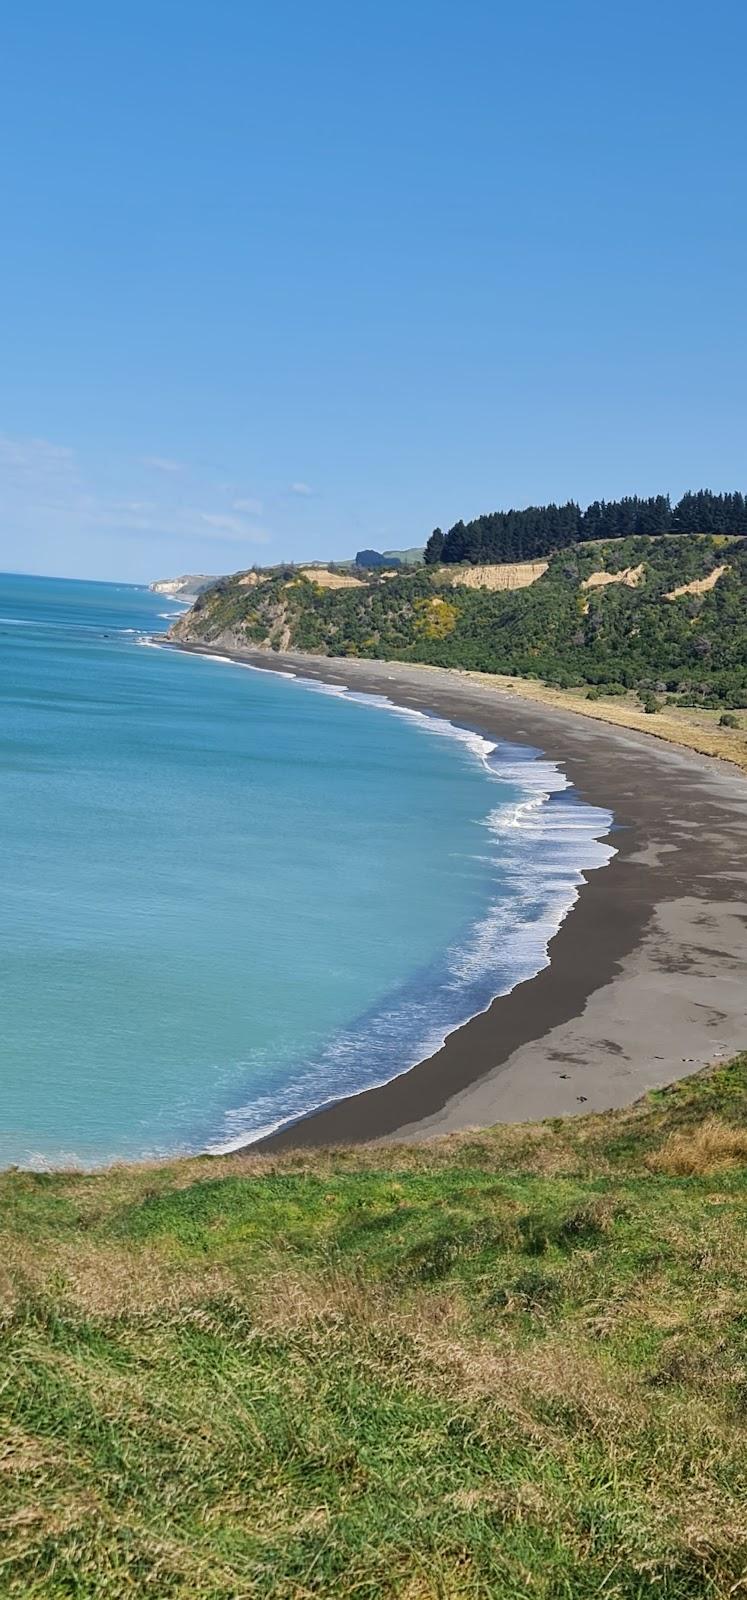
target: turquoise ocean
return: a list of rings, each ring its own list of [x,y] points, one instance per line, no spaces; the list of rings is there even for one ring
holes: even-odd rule
[[[96,1163],[238,1144],[326,1102],[388,1080],[437,1049],[449,1031],[547,963],[547,943],[575,899],[582,873],[610,859],[610,813],[582,804],[560,770],[535,751],[493,744],[476,733],[360,695],[173,650],[155,641],[179,606],[138,587],[12,576],[0,577],[0,1164]]]

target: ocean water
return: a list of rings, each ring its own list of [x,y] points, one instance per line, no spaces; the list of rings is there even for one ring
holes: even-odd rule
[[[7,576],[0,578],[0,1006],[0,1164],[92,1163],[237,1144],[323,1103],[387,1080],[436,1049],[450,1030],[547,963],[547,942],[574,901],[583,872],[608,861],[610,814],[581,804],[560,771],[534,751],[501,746],[434,718],[394,710],[382,697],[349,694],[225,662],[182,654],[151,642],[179,607],[140,588]]]

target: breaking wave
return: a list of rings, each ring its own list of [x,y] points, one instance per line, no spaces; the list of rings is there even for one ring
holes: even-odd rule
[[[435,962],[411,976],[385,1002],[366,1011],[287,1075],[287,1080],[229,1110],[222,1129],[206,1146],[214,1152],[227,1151],[256,1140],[333,1102],[387,1083],[438,1051],[449,1034],[549,964],[548,946],[575,902],[587,872],[605,866],[616,852],[607,839],[614,822],[611,811],[583,803],[560,767],[533,748],[492,741],[480,733],[419,710],[398,706],[385,697],[286,673],[304,689],[384,709],[417,722],[430,735],[459,741],[489,774],[495,785],[495,803],[482,820],[485,846],[478,859],[486,872],[488,905],[483,915],[468,925]],[[253,671],[271,670],[232,661]]]

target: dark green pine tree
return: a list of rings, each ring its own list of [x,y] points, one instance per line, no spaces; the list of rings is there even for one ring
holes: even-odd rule
[[[444,547],[444,535],[440,527],[436,527],[430,536],[425,546],[424,555],[424,560],[426,564],[433,565],[437,564],[441,561]]]

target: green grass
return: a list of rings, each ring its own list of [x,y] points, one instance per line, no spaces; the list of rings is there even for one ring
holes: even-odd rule
[[[0,1384],[0,1595],[29,1597],[188,1597],[192,1600],[300,1600],[324,1596],[406,1600],[585,1597],[649,1600],[747,1594],[747,1056],[617,1113],[450,1138],[431,1145],[185,1162],[91,1174],[0,1175],[2,1218]]]

